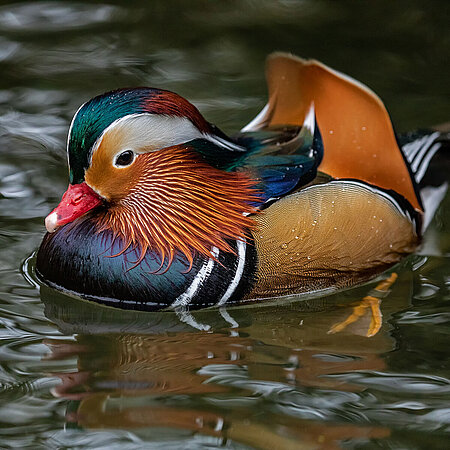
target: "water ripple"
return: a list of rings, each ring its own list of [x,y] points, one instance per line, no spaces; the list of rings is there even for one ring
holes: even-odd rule
[[[117,7],[109,5],[92,5],[74,2],[70,3],[36,1],[32,3],[22,3],[14,5],[4,6],[0,9],[0,31],[15,31],[26,32],[47,30],[47,32],[52,31],[59,31],[80,28],[85,28],[107,22],[112,20],[120,14],[121,9]]]
[[[357,372],[340,375],[327,375],[327,377],[338,378],[344,379],[345,381],[363,385],[383,392],[392,392],[398,394],[413,395],[437,396],[446,395],[450,393],[450,381],[446,378],[430,375],[410,374],[392,373],[370,372]]]
[[[350,304],[367,295],[367,286],[315,300],[192,313],[197,323],[208,324],[210,332],[197,331],[170,313],[147,314],[114,310],[60,294],[36,281],[32,256],[44,234],[43,217],[55,206],[67,186],[66,141],[70,120],[79,105],[95,95],[120,86],[151,85],[171,89],[192,100],[212,122],[232,133],[249,120],[265,104],[264,57],[275,48],[322,60],[372,86],[386,102],[398,129],[412,129],[448,120],[448,100],[442,90],[448,80],[445,2],[375,2],[369,7],[363,2],[315,2],[311,0],[206,2],[84,1],[2,1],[0,13],[0,447],[11,448],[184,448],[264,448],[447,448],[450,430],[448,350],[449,294],[449,197],[428,232],[421,252],[395,268],[400,276],[388,297],[382,300],[383,328],[372,338],[356,335],[350,329],[335,335],[326,334],[332,325],[352,313]]]

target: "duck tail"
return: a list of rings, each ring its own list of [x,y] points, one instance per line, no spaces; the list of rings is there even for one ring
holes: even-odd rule
[[[423,232],[427,228],[433,217],[439,205],[445,196],[450,182],[450,131],[422,130],[405,134],[399,136],[399,143],[416,184],[416,189],[423,206],[424,213],[423,224]]]

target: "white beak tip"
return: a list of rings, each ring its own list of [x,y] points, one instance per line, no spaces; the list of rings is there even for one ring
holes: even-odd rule
[[[53,212],[47,216],[45,220],[45,226],[48,232],[51,233],[52,233],[57,229],[57,225],[58,217],[56,212]]]

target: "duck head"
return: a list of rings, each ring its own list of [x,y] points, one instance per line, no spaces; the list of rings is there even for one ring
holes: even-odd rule
[[[110,230],[124,242],[123,251],[132,246],[140,249],[142,257],[148,249],[159,250],[163,262],[167,256],[170,264],[176,251],[181,251],[192,265],[194,251],[210,257],[213,246],[221,250],[231,251],[227,239],[242,239],[253,222],[247,215],[254,211],[251,204],[257,195],[254,188],[255,182],[245,173],[231,170],[230,164],[245,153],[245,149],[235,143],[214,126],[207,122],[193,105],[175,93],[151,88],[137,88],[113,91],[94,98],[81,106],[73,118],[68,137],[69,186],[60,203],[45,219],[47,232],[52,233],[67,224],[89,219],[95,221],[98,232]]]

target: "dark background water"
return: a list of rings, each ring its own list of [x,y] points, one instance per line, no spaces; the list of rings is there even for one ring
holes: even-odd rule
[[[207,117],[227,131],[236,130],[249,121],[265,103],[264,58],[271,51],[282,50],[317,59],[366,83],[383,98],[399,131],[450,121],[448,1],[382,1],[372,2],[334,1],[133,1],[121,2],[0,2],[0,448],[32,448],[217,448],[409,448],[448,448],[450,439],[449,288],[449,197],[439,211],[421,251],[396,268],[400,278],[382,303],[383,325],[378,335],[367,339],[368,317],[336,335],[326,332],[351,312],[351,303],[365,296],[377,282],[325,298],[195,313],[198,330],[171,314],[125,313],[69,298],[38,285],[33,276],[33,254],[44,233],[43,218],[57,203],[67,184],[65,141],[70,120],[79,105],[92,96],[116,87],[146,85],[171,89],[190,99]]]

